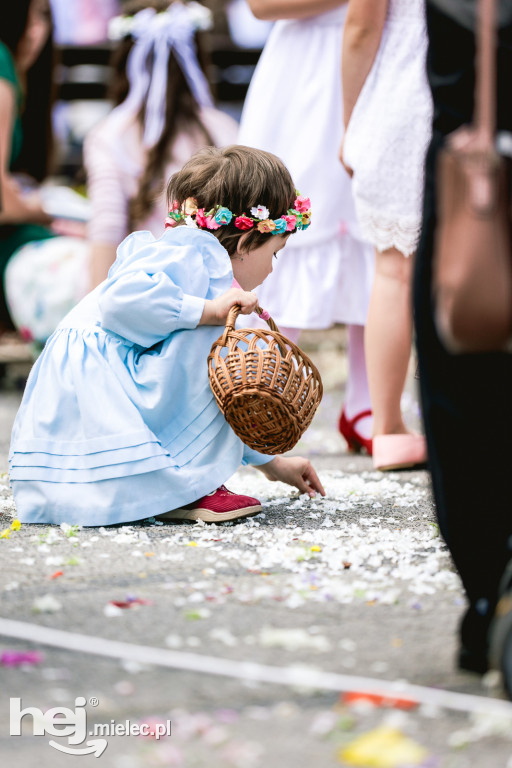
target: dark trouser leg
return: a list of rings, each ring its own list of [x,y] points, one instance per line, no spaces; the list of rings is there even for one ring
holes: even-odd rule
[[[431,300],[431,265],[436,216],[435,203],[435,159],[442,139],[435,135],[427,159],[423,233],[416,257],[414,284],[415,325],[420,372],[420,390],[431,471],[439,525],[463,582],[470,605],[462,626],[461,641],[469,652],[483,658],[486,654],[488,625],[498,598],[498,586],[507,562],[512,557],[512,355],[496,354],[452,356],[440,344],[433,324]]]

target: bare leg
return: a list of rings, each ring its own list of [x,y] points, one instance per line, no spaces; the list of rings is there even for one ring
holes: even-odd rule
[[[365,343],[368,378],[374,418],[373,435],[399,434],[408,432],[402,417],[400,402],[405,383],[411,351],[412,337],[411,284],[412,260],[394,248],[383,252],[376,252],[376,269],[365,334]]]

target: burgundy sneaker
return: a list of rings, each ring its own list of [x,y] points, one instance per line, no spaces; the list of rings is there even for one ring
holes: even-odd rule
[[[157,516],[161,520],[196,520],[200,519],[206,522],[215,522],[228,521],[258,514],[262,509],[259,499],[233,493],[223,485],[216,490],[206,495],[197,501],[185,506]]]

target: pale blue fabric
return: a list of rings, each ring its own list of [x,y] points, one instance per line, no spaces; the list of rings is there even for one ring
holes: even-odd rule
[[[10,477],[20,521],[27,523],[67,523],[94,526],[138,520],[190,503],[227,481],[241,464],[263,464],[273,458],[248,449],[228,426],[213,397],[208,381],[207,356],[221,329],[217,326],[198,326],[206,299],[216,298],[232,286],[233,277],[229,255],[211,233],[179,226],[156,239],[148,232],[135,232],[124,240],[106,281],[88,295],[66,316],[48,342],[32,370],[13,429],[10,454]]]

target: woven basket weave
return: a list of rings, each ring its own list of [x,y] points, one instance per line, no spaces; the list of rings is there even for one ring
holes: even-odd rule
[[[243,442],[251,448],[265,454],[280,454],[294,447],[311,422],[322,397],[323,387],[319,372],[307,355],[296,345],[282,335],[273,320],[267,316],[270,329],[235,328],[236,319],[240,311],[240,306],[236,305],[229,311],[223,335],[213,344],[208,360],[210,385],[216,400],[228,423]],[[256,311],[263,316],[267,315],[258,307]]]

